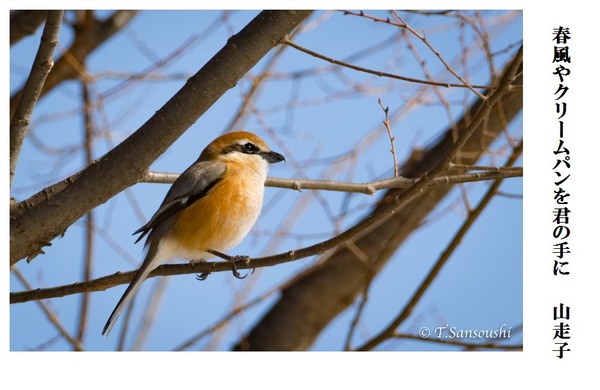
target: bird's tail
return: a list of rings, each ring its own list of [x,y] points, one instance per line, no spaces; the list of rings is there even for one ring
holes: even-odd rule
[[[120,299],[107,321],[103,329],[102,334],[104,336],[108,336],[115,323],[126,306],[136,293],[151,271],[155,269],[160,263],[156,257],[156,247],[151,246],[142,265],[135,275],[131,282]]]

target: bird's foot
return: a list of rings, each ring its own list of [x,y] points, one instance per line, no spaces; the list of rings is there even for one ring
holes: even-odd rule
[[[237,269],[237,263],[240,262],[244,264],[246,266],[249,264],[250,258],[249,256],[241,255],[236,255],[238,256],[229,257],[231,258],[227,260],[230,262],[233,275],[238,279],[244,279],[250,274],[254,272],[254,268],[250,273],[248,273],[242,276]]]
[[[240,279],[245,279],[248,275],[253,273],[254,269],[248,274],[242,276],[237,269],[237,263],[242,263],[246,268],[249,264],[250,260],[250,256],[240,255],[232,256],[216,251],[212,250],[208,250],[208,252],[225,260],[230,263],[232,273],[235,278]]]

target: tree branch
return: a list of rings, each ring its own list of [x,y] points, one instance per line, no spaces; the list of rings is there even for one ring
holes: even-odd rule
[[[395,147],[395,137],[393,136],[389,119],[389,107],[384,107],[380,97],[377,101],[384,112],[385,116],[383,123],[389,136],[391,147],[390,151],[393,157],[393,161],[394,177],[399,177],[398,165]]]
[[[409,188],[417,183],[421,178],[408,178],[400,176],[366,183],[355,183],[324,180],[294,179],[276,178],[268,177],[264,186],[276,188],[290,189],[299,191],[304,190],[316,190],[331,191],[351,193],[362,193],[368,195],[373,195],[378,191],[386,189],[399,188]],[[518,167],[507,169],[500,167],[478,167],[472,170],[486,170],[481,172],[458,174],[449,174],[438,177],[429,182],[427,186],[434,186],[492,180],[501,178],[522,177],[523,173],[522,168]],[[160,183],[167,184],[172,183],[180,174],[170,173],[163,173],[148,171],[140,181],[146,183]]]
[[[93,141],[94,125],[93,117],[91,113],[92,105],[89,92],[90,86],[85,78],[81,83],[82,95],[82,100],[84,113],[83,117],[84,141],[84,146],[86,162],[89,165],[93,160],[93,150],[92,145]],[[83,264],[83,272],[82,279],[86,281],[91,279],[95,239],[94,232],[94,213],[91,211],[85,215],[85,244]],[[83,342],[88,322],[90,294],[84,293],[81,298],[81,303],[79,311],[79,316],[77,338],[78,342]]]
[[[48,11],[46,22],[38,50],[31,69],[30,73],[21,93],[21,98],[15,109],[10,125],[10,187],[12,187],[17,162],[25,136],[28,131],[33,111],[47,77],[54,64],[53,59],[54,51],[58,42],[59,33],[64,11],[60,10],[58,11]]]
[[[437,82],[402,76],[380,71],[375,70],[358,66],[331,58],[308,49],[286,39],[283,43],[297,50],[305,53],[309,55],[334,64],[358,71],[383,77],[410,82],[437,86],[449,88],[450,87],[469,88],[469,86],[462,84]],[[489,89],[489,86],[473,85],[471,88]]]

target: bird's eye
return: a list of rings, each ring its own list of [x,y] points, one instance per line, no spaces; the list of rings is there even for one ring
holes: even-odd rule
[[[259,150],[259,148],[255,145],[249,142],[242,145],[243,152],[250,154],[253,154],[258,152]]]

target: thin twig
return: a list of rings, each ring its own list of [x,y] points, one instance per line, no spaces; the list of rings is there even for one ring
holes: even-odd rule
[[[53,66],[53,59],[54,51],[58,42],[59,33],[64,11],[60,10],[56,11],[49,11],[48,14],[38,50],[29,75],[22,90],[20,97],[10,124],[10,188],[12,185],[18,159],[26,133],[28,132],[33,111],[41,93],[42,88],[49,73]]]
[[[522,167],[505,166],[499,167],[501,166],[494,166],[472,165],[461,164],[451,163],[449,170],[453,170],[476,171],[489,171],[520,172],[522,175],[523,169]]]
[[[305,69],[294,71],[278,73],[274,72],[269,75],[269,79],[299,79],[304,77],[313,76],[324,75],[336,72],[339,68],[334,65],[322,65],[324,66],[310,67]],[[377,52],[382,49],[387,49],[398,40],[397,34],[394,34],[389,37],[368,47],[345,57],[340,61],[347,62],[357,61]]]
[[[391,148],[390,152],[392,153],[393,159],[394,173],[394,177],[398,177],[399,175],[398,169],[398,165],[395,148],[395,138],[392,133],[390,124],[389,119],[389,107],[384,107],[382,103],[381,99],[379,97],[378,102],[380,106],[384,112],[385,116],[383,123],[387,131],[390,140]]]
[[[84,145],[86,165],[92,164],[93,158],[93,153],[92,149],[93,137],[93,119],[91,113],[91,105],[88,81],[84,79],[81,84],[84,116]],[[91,279],[92,262],[93,258],[94,234],[93,235],[94,218],[93,209],[86,215],[85,224],[85,245],[83,275],[83,280],[87,281]],[[87,322],[89,301],[89,293],[84,293],[81,298],[77,339],[79,342],[83,342]]]
[[[439,86],[450,88],[448,87],[470,88],[464,84],[450,83],[436,82],[402,76],[380,71],[370,69],[354,65],[331,58],[323,55],[301,46],[291,41],[286,39],[282,43],[309,55],[331,63],[337,65],[381,77],[385,77],[415,83]],[[490,86],[472,85],[471,88],[490,89]]]

